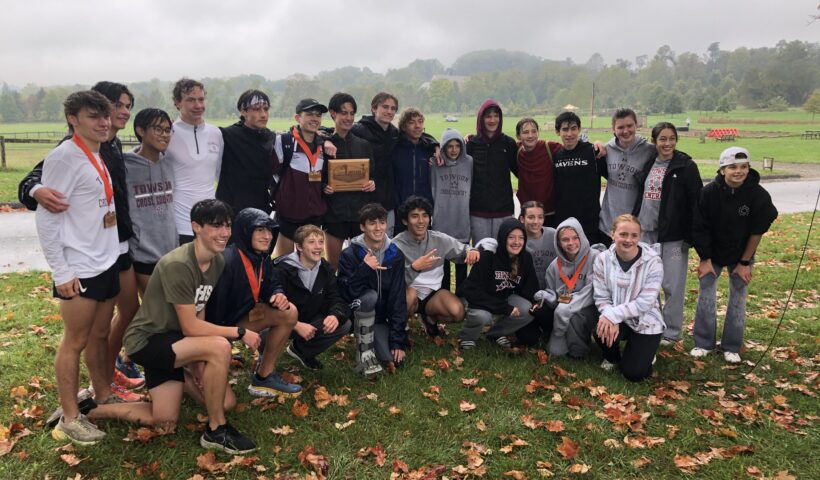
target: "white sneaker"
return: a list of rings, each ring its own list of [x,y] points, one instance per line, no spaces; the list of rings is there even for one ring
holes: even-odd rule
[[[616,365],[612,363],[607,360],[603,360],[603,361],[600,366],[603,370],[607,371],[611,371],[615,366]]]
[[[710,350],[698,347],[694,347],[690,352],[690,356],[698,358],[701,358],[706,356],[713,351],[711,350]]]
[[[724,352],[724,358],[727,363],[737,364],[742,362],[741,358],[739,354],[734,352]]]

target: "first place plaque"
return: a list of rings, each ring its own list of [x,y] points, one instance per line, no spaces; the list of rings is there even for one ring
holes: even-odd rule
[[[328,185],[333,188],[334,192],[338,192],[361,191],[364,186],[370,181],[369,159],[346,159],[342,160],[330,159],[328,165]]]

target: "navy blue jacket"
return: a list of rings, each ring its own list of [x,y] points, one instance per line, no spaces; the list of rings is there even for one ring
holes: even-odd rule
[[[435,155],[435,147],[439,144],[433,137],[424,133],[418,143],[412,143],[403,133],[401,138],[394,149],[392,155],[392,165],[395,183],[396,205],[400,206],[406,199],[413,195],[422,196],[432,203],[433,199],[431,183],[431,175],[430,158]]]
[[[398,349],[406,350],[408,346],[406,327],[407,317],[405,292],[404,255],[394,243],[388,243],[381,262],[385,270],[373,270],[364,261],[367,251],[360,242],[362,236],[359,236],[342,252],[339,265],[338,284],[342,297],[349,303],[359,298],[368,290],[376,291],[378,295],[375,313],[377,323],[386,323],[390,325],[389,338],[389,346],[391,350]]]

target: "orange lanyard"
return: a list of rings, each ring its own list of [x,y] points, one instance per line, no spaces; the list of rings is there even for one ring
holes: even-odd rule
[[[85,154],[92,165],[98,173],[103,183],[106,197],[107,205],[111,205],[113,194],[113,190],[107,174],[107,170],[104,164],[101,167],[92,153],[78,135],[74,134],[72,139],[75,143]]]
[[[299,133],[298,128],[294,127],[292,129],[292,134],[303,151],[308,158],[311,167],[311,171],[315,171],[315,166],[317,162],[320,151],[320,146],[317,147],[315,152],[311,152],[309,147],[306,143],[301,137]]]
[[[258,276],[254,275],[252,264],[243,251],[237,248],[242,261],[244,265],[245,270],[250,286],[254,302],[254,303],[258,302],[259,297],[263,262],[260,262],[259,271]]]
[[[562,281],[568,288],[568,292],[572,292],[580,276],[580,274],[587,259],[587,256],[584,257],[576,269],[571,279],[566,276],[563,271],[560,255],[557,259],[557,266],[559,271],[559,275]]]

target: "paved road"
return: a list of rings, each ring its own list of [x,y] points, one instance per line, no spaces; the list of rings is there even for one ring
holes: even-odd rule
[[[49,270],[48,266],[42,254],[36,232],[33,212],[13,212],[11,213],[0,213],[0,273],[15,271],[38,270]],[[770,193],[780,213],[790,213],[812,211],[820,188],[820,180],[803,181],[767,182],[763,185]]]

